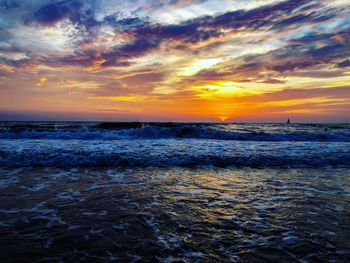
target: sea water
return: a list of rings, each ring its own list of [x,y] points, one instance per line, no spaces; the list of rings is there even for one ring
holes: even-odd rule
[[[5,122],[0,124],[0,262],[111,262],[348,262],[350,255],[350,124],[224,124],[188,123],[119,123]]]

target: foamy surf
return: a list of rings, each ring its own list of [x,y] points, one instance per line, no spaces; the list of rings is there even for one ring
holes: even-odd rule
[[[292,125],[276,124],[237,124],[193,123],[87,123],[54,123],[0,123],[0,139],[50,139],[73,140],[116,140],[127,139],[131,140],[136,139],[179,139],[183,138],[248,141],[311,141],[350,142],[350,125],[346,124],[296,124]]]
[[[157,167],[178,166],[223,166],[258,167],[297,167],[318,166],[322,167],[331,166],[350,166],[350,143],[341,142],[266,142],[244,141],[229,141],[194,139],[165,139],[153,140],[143,139],[110,141],[102,140],[44,140],[0,140],[0,166],[15,167],[35,166],[52,167],[85,167],[89,166],[110,167],[126,166],[135,167],[144,167],[153,166]]]

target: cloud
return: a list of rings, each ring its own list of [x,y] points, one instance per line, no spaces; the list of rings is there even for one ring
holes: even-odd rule
[[[48,79],[44,77],[43,77],[39,78],[39,79],[37,83],[37,86],[41,87],[42,86],[48,81]]]
[[[350,99],[350,86],[338,86],[340,87],[318,88],[302,89],[292,88],[288,88],[278,91],[264,94],[254,98],[253,101],[280,101],[291,100],[302,99],[315,98],[322,97],[332,99]]]
[[[120,63],[125,62],[124,60],[140,56],[158,47],[160,43],[159,40],[142,38],[143,39],[138,39],[131,43],[128,43],[120,47],[114,49],[106,53],[101,55],[106,61],[101,65],[103,66],[112,66],[117,65]]]
[[[289,98],[304,100],[323,97],[332,100],[332,94],[338,99],[347,92],[349,88],[335,89],[350,80],[348,75],[350,52],[350,22],[349,18],[350,4],[331,1],[303,0],[256,1],[180,0],[135,0],[131,1],[111,0],[36,0],[32,1],[0,0],[0,73],[2,87],[7,87],[9,94],[22,94],[33,97],[46,95],[63,99],[68,93],[72,102],[77,97],[82,104],[98,108],[111,108],[121,102],[131,105],[135,102],[146,105],[148,101],[187,101],[204,99],[201,95],[208,95],[205,100],[226,100],[227,105],[245,103],[285,100]],[[237,92],[236,86],[245,86],[244,92]],[[330,89],[315,89],[315,87],[326,87],[329,83]],[[101,98],[86,102],[87,97]],[[242,96],[255,93],[267,95]],[[36,85],[49,87],[39,90]],[[77,80],[73,84],[64,80]],[[224,90],[225,96],[219,95]]]
[[[80,1],[72,0],[74,1],[66,0],[68,1],[63,1],[56,3],[50,4],[42,7],[37,11],[34,14],[34,16],[35,20],[41,23],[51,25],[67,17],[74,21],[75,20],[79,20],[80,12],[80,10],[82,6],[82,2]]]
[[[48,4],[41,7],[36,11],[34,13],[27,21],[28,22],[34,21],[44,25],[51,26],[60,21],[64,19],[69,19],[72,23],[80,25],[86,28],[90,28],[98,24],[98,22],[95,17],[95,10],[97,7],[97,0],[64,0],[57,2]]]
[[[195,81],[216,80],[230,79],[234,81],[243,82],[271,83],[270,79],[279,79],[291,76],[295,76],[315,78],[325,78],[341,76],[347,75],[342,71],[331,71],[328,69],[333,67],[344,68],[348,66],[348,60],[338,62],[345,57],[350,57],[350,30],[335,31],[331,33],[313,33],[287,41],[285,46],[262,54],[251,54],[228,60],[218,64],[214,67],[210,69],[201,71],[196,75],[190,78]],[[341,35],[344,41],[340,42],[335,37]],[[273,81],[275,84],[279,81]]]
[[[348,59],[347,59],[343,61],[338,63],[337,65],[339,68],[343,68],[350,67],[350,60]]]
[[[15,70],[13,67],[6,64],[4,64],[0,63],[0,74],[11,73],[13,73]]]
[[[73,47],[75,52],[66,56],[52,54],[45,56],[32,53],[30,60],[42,64],[50,64],[60,66],[69,65],[89,67],[97,65],[99,61],[104,60],[99,67],[130,66],[131,60],[148,54],[163,47],[180,50],[187,53],[193,44],[207,41],[213,38],[217,38],[240,31],[272,30],[282,30],[292,25],[297,27],[306,23],[317,23],[335,18],[338,11],[331,8],[327,8],[317,1],[299,0],[287,0],[246,10],[237,10],[216,15],[199,17],[176,24],[165,24],[153,23],[146,17],[137,17],[136,14],[123,15],[121,11],[116,11],[104,14],[102,12],[105,1],[87,0],[65,0],[56,2],[46,1],[34,1],[29,10],[34,10],[32,14],[28,14],[24,22],[29,27],[37,27],[33,22],[50,27],[57,27],[59,22],[66,21],[72,24],[74,29],[64,43]],[[205,2],[184,0],[178,1],[171,0],[166,2],[151,1],[146,3],[149,8],[158,8],[162,6],[175,6],[180,7]],[[298,66],[292,63],[286,66],[284,70],[292,69]],[[26,4],[20,3],[15,9],[23,9]],[[317,56],[316,52],[324,53],[328,50],[315,50],[313,56]],[[276,71],[284,71],[281,66],[276,65]],[[80,49],[83,44],[89,45],[89,49]],[[21,52],[21,48],[11,46]],[[315,12],[322,8],[323,12]],[[136,5],[142,2],[136,1]],[[305,61],[306,65],[311,62]],[[124,41],[118,43],[119,39]]]

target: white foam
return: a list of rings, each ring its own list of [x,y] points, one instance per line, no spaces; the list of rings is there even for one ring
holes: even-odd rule
[[[94,141],[30,140],[0,140],[1,149],[6,154],[0,155],[0,166],[11,167],[41,166],[48,167],[66,167],[97,166],[112,167],[121,166],[125,167],[152,166],[234,166],[259,167],[309,167],[350,166],[350,142],[344,142],[306,142],[302,143],[290,142],[253,142],[188,139],[171,139],[149,140],[144,139],[140,140]],[[111,179],[110,183],[119,184],[125,182],[125,175],[109,172],[107,174]],[[0,188],[15,184],[17,179],[1,179]],[[106,184],[95,183],[90,186],[90,190],[93,190],[106,187]],[[47,185],[35,185],[32,190],[36,192]],[[285,196],[276,196],[275,198],[289,199]],[[198,190],[193,189],[193,195]],[[61,176],[70,176],[69,173]],[[78,180],[72,177],[71,180]]]
[[[296,243],[299,239],[297,236],[287,236],[282,239],[283,244],[289,246],[287,245],[292,245]]]

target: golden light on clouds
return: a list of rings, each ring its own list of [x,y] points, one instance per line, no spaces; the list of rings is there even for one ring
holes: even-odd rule
[[[258,0],[244,1],[235,0],[225,4],[221,1],[178,1],[174,4],[140,0],[131,5],[128,1],[93,1],[79,0],[80,5],[65,6],[68,1],[18,1],[16,8],[0,9],[2,41],[0,45],[0,110],[24,114],[29,110],[51,112],[70,117],[70,112],[86,113],[86,118],[104,116],[116,120],[120,118],[134,120],[192,120],[229,121],[243,120],[268,121],[289,118],[311,121],[324,113],[324,121],[349,120],[350,100],[350,21],[349,17],[350,5],[346,0],[328,1],[262,1]],[[50,13],[44,10],[57,10]],[[125,11],[121,16],[119,9]]]
[[[193,61],[190,65],[185,67],[180,70],[179,75],[182,76],[191,76],[201,71],[202,70],[208,69],[210,68],[221,61],[223,60],[220,58],[212,58],[210,59],[202,59]]]
[[[155,98],[155,97],[140,95],[130,95],[126,96],[101,96],[89,97],[89,99],[102,100],[108,100],[124,102],[136,102],[149,101]]]
[[[44,77],[43,77],[39,78],[39,79],[37,83],[37,86],[41,87],[42,86],[48,81],[48,79]]]
[[[227,82],[214,82],[213,84],[194,87],[192,88],[198,92],[197,96],[201,98],[220,98],[220,97],[224,98],[238,96],[242,96],[247,95],[252,93],[248,91],[244,88],[234,83],[234,82],[229,81]]]

